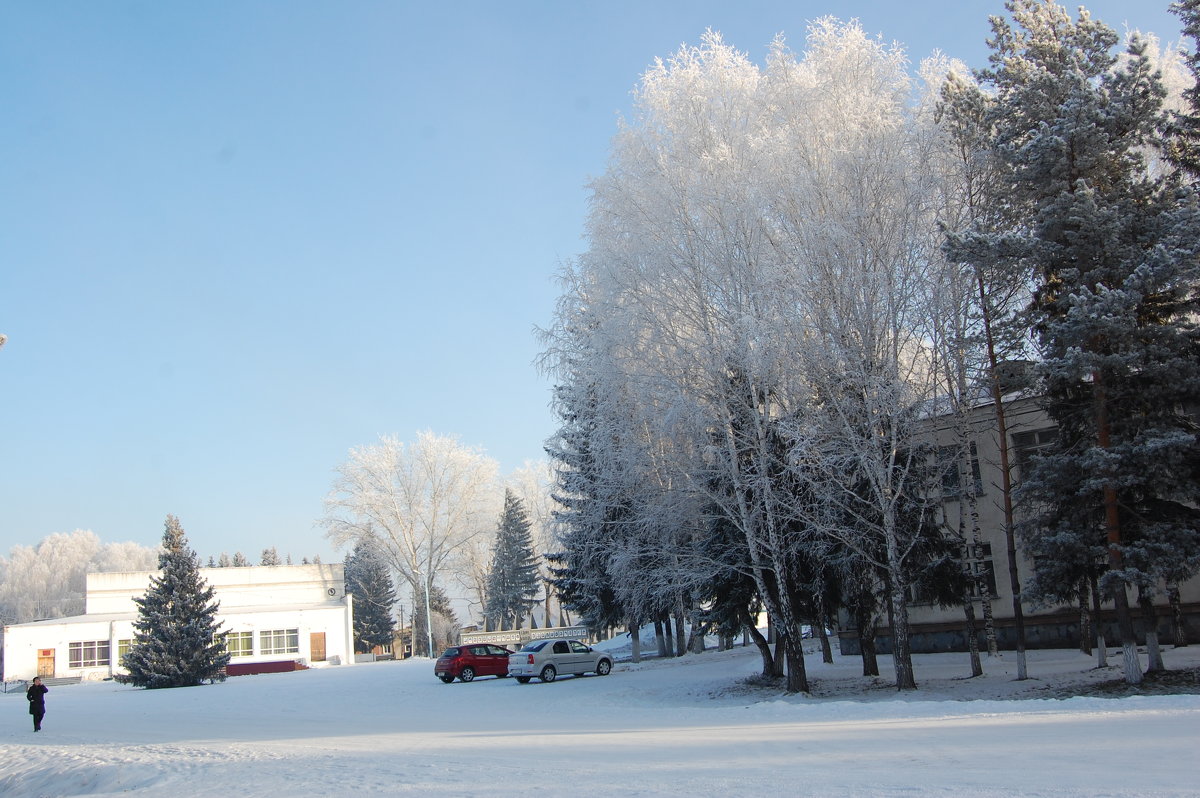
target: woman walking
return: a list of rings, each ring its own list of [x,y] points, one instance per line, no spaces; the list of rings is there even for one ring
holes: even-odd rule
[[[27,690],[27,699],[29,702],[29,713],[33,716],[34,732],[40,731],[42,720],[45,714],[45,695],[48,691],[47,687],[43,685],[40,677],[35,677]]]

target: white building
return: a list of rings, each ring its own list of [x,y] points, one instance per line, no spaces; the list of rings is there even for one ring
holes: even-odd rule
[[[200,568],[203,579],[214,588],[219,607],[218,615],[231,657],[227,670],[230,675],[294,669],[298,667],[353,663],[353,597],[346,594],[343,564]],[[133,641],[137,608],[132,599],[144,595],[154,572],[88,573],[84,615],[5,626],[3,638],[3,679],[30,679],[34,676],[103,679],[124,671],[118,663]]]

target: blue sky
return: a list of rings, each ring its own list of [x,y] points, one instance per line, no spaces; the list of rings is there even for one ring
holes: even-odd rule
[[[643,69],[712,28],[759,63],[776,32],[801,50],[807,21],[826,15],[859,19],[867,31],[905,44],[914,61],[938,48],[979,68],[986,60],[987,14],[1002,12],[1001,2],[688,2],[351,2],[0,2],[0,331],[10,336],[0,355],[0,554],[53,533],[92,528],[103,540],[158,544],[166,514],[177,514],[202,557],[240,550],[256,561],[262,549],[340,559],[316,525],[336,467],[350,450],[390,433],[408,441],[425,428],[484,449],[507,472],[543,455],[542,442],[554,430],[548,383],[532,366],[540,348],[531,330],[551,320],[559,264],[581,251],[587,179],[604,171],[609,140]],[[1180,28],[1164,2],[1089,3],[1094,15],[1120,29],[1127,23],[1174,41]]]

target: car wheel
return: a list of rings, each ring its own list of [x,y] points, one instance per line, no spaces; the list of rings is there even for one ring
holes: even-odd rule
[[[532,677],[527,676],[516,676],[516,681],[521,684],[528,684]]]
[[[471,682],[475,677],[475,672],[473,668],[469,667],[464,667],[460,672],[459,678],[464,682]]]
[[[612,665],[610,661],[606,659],[602,659],[597,665],[596,674],[600,676],[607,676],[611,671]]]
[[[552,682],[555,680],[557,673],[555,667],[552,665],[547,665],[540,671],[539,679],[544,683]]]
[[[443,674],[438,677],[445,683],[448,684],[454,681],[454,677],[449,674]]]

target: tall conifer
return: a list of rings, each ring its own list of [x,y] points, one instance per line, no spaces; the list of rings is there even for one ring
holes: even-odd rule
[[[206,680],[223,679],[230,656],[218,634],[220,624],[216,617],[219,605],[215,600],[215,592],[200,575],[197,554],[190,549],[179,519],[168,514],[159,559],[159,573],[151,578],[147,594],[133,600],[138,608],[138,619],[134,622],[135,636],[131,650],[122,658],[122,665],[129,671],[128,682],[146,688],[194,686]]]
[[[530,522],[522,501],[510,491],[506,490],[504,508],[499,523],[491,567],[487,582],[487,602],[485,613],[496,625],[518,628],[535,601],[539,589],[538,566],[533,552]]]

